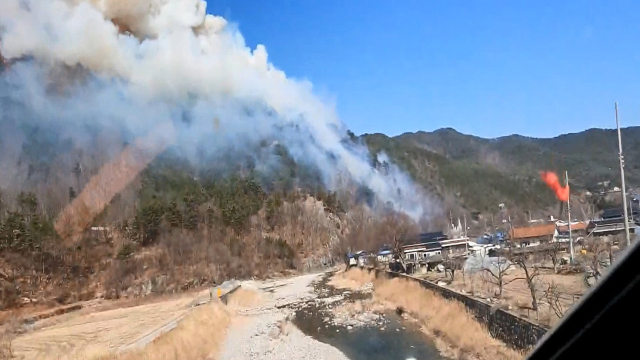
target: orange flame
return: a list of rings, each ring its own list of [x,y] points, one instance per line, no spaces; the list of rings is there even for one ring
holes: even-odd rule
[[[540,174],[542,180],[546,183],[549,188],[553,190],[557,198],[561,201],[565,202],[569,200],[570,192],[568,183],[565,187],[562,187],[559,180],[557,175],[551,171],[541,171]]]

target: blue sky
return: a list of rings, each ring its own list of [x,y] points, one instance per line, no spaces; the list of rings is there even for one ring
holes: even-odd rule
[[[462,132],[485,137],[495,137],[514,133],[538,137],[549,137],[594,127],[615,128],[614,102],[619,101],[621,126],[640,125],[640,1],[533,1],[323,0],[209,0],[208,12],[223,16],[237,25],[252,49],[258,44],[265,44],[272,63],[292,77],[310,79],[318,93],[334,96],[342,120],[357,134],[378,132],[394,135],[409,131],[430,131],[444,127],[452,127]]]

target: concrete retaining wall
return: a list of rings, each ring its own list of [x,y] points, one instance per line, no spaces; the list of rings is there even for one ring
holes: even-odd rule
[[[534,346],[544,336],[548,329],[543,327],[502,309],[495,309],[492,305],[453,290],[438,285],[430,281],[419,279],[403,274],[375,269],[377,275],[392,278],[398,277],[418,282],[425,288],[433,291],[439,294],[444,298],[458,301],[464,304],[475,316],[479,321],[487,326],[492,336],[517,349],[527,349]]]

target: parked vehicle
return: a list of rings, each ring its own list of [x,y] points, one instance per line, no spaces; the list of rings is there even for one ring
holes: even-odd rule
[[[363,267],[368,264],[368,255],[366,252],[362,251],[358,251],[355,255],[357,262],[357,263],[359,267]]]
[[[356,257],[354,254],[348,253],[347,255],[346,253],[345,263],[346,261],[347,269],[358,265],[358,262]]]

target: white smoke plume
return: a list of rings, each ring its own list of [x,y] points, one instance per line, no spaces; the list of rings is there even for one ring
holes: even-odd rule
[[[95,127],[125,133],[132,140],[146,135],[154,129],[172,122],[175,133],[170,136],[185,157],[192,159],[202,150],[212,154],[267,138],[275,139],[287,147],[295,160],[318,167],[328,188],[335,188],[341,175],[369,187],[383,203],[390,203],[416,220],[431,214],[430,199],[403,173],[392,165],[384,174],[369,166],[367,148],[345,142],[347,129],[339,119],[332,104],[315,95],[309,82],[290,78],[269,62],[266,48],[259,44],[253,51],[247,47],[241,34],[220,17],[206,14],[206,2],[199,0],[0,0],[0,53],[13,65],[0,78],[0,131],[17,131],[23,123],[35,123],[55,129],[75,143],[89,148],[95,140]]]

